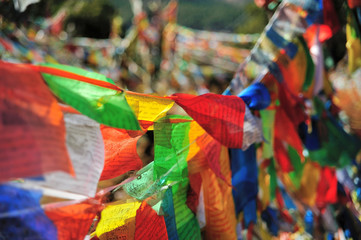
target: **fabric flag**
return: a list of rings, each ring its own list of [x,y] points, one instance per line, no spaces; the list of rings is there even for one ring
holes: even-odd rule
[[[173,115],[164,117],[154,124],[154,178],[157,179],[171,170],[168,177],[169,181],[173,180],[174,181],[180,180],[188,177],[187,164],[187,158],[189,150],[189,138],[188,134],[190,128],[191,118],[184,116]],[[177,119],[184,120],[184,122],[172,123],[172,119]]]
[[[281,158],[281,156],[288,157],[281,153],[282,149],[282,143],[286,143],[291,146],[296,150],[302,161],[304,160],[303,151],[302,141],[300,139],[293,122],[289,119],[285,112],[282,108],[278,108],[276,111],[275,122],[275,142],[274,149],[276,158]],[[278,162],[281,159],[277,159]]]
[[[191,118],[187,117],[174,115],[175,116],[167,116],[161,119],[154,124],[154,141],[155,147],[154,174],[154,178],[163,182],[175,184],[172,187],[174,212],[176,224],[178,239],[200,239],[200,231],[197,219],[194,214],[187,205],[187,194],[189,186],[187,163],[187,158],[189,151],[189,131],[191,123]],[[165,175],[169,175],[163,181],[161,177]]]
[[[211,138],[211,136],[207,133],[205,131],[197,122],[193,121],[192,121],[190,125],[189,136],[189,140],[190,144],[187,159],[189,176],[200,172],[205,169],[209,167],[208,163],[208,159],[213,159],[213,155],[212,157],[207,159],[205,155],[205,151],[202,151],[199,144],[202,144],[202,142],[196,142],[199,137],[206,137],[202,135],[208,135],[207,138]]]
[[[357,7],[361,7],[361,0],[348,0],[347,2],[349,7],[352,9]]]
[[[305,162],[302,162],[300,157],[297,152],[292,146],[288,146],[288,156],[290,160],[293,167],[293,171],[289,172],[288,175],[295,189],[299,189],[300,186],[303,173],[305,164]]]
[[[222,148],[220,159],[221,165],[221,170],[226,179],[226,182],[219,178],[209,169],[201,172],[203,187],[204,204],[206,217],[205,236],[208,239],[236,239],[236,224],[237,224],[235,212],[235,208],[232,196],[232,187],[227,184],[227,182],[231,182],[231,175],[228,152],[227,148],[223,147]]]
[[[242,148],[243,136],[243,125],[245,110],[245,105],[242,99],[235,96],[227,96],[208,93],[199,96],[195,96],[186,94],[173,94],[175,102],[179,105],[200,125],[204,128],[204,130],[221,143],[226,146],[232,148]]]
[[[96,228],[96,233],[97,237],[101,240],[113,239],[115,240],[128,239],[134,239],[135,229],[135,217],[137,212],[142,202],[137,202],[120,203],[114,202],[107,206],[101,213],[101,217]]]
[[[326,167],[322,168],[321,173],[320,180],[317,187],[317,191],[316,206],[321,209],[325,208],[328,204],[332,204],[337,202],[337,180],[336,173],[335,169],[329,168],[330,167]]]
[[[167,232],[168,238],[174,240],[179,240],[178,236],[175,218],[175,216],[173,198],[172,188],[170,186],[165,192],[162,202],[161,206],[163,210],[165,223],[166,225]]]
[[[145,240],[160,239],[158,240],[164,239],[164,240],[168,239],[167,230],[165,223],[164,216],[158,216],[156,212],[144,201],[139,208],[136,213],[135,222],[135,233],[134,240]]]
[[[51,89],[56,96],[69,105],[73,107],[83,114],[95,120],[100,123],[110,126],[130,130],[140,130],[139,124],[133,112],[126,101],[124,92],[115,85],[112,80],[100,74],[69,66],[54,64],[43,64],[36,69],[41,72],[50,89]]]
[[[57,206],[58,203],[49,204],[43,209],[48,217],[54,224],[57,228],[58,232],[58,240],[70,240],[84,239],[88,233],[96,215],[100,212],[103,207],[98,201],[85,201],[75,204],[68,205],[64,206]]]
[[[124,185],[123,189],[131,196],[139,200],[144,200],[160,191],[161,188],[167,179],[168,175],[169,174],[164,174],[164,175],[154,180],[154,162],[152,162],[140,170],[136,173],[137,178],[125,184]]]
[[[238,97],[242,98],[243,100],[247,105],[250,109],[259,110],[266,108],[270,105],[271,101],[270,95],[265,85],[261,83],[255,83],[244,89],[239,95],[238,93]]]
[[[42,194],[40,191],[26,190],[10,185],[0,185],[0,229],[1,237],[5,239],[21,240],[22,239],[40,239],[53,240],[57,239],[57,229],[53,222],[46,216],[40,205],[40,201]]]
[[[234,200],[237,214],[244,210],[247,205],[251,202],[256,199],[258,190],[258,171],[256,157],[256,150],[254,145],[253,145],[245,151],[243,151],[240,149],[231,149],[231,159],[232,181],[232,185],[234,186],[233,193]],[[252,213],[246,216],[253,219],[256,214],[256,209],[254,208]]]
[[[30,5],[36,3],[37,3],[41,0],[14,0],[13,3],[14,1],[14,6],[15,10],[22,12],[24,12],[27,8]]]
[[[278,234],[279,228],[278,224],[277,211],[274,209],[268,206],[261,214],[261,216],[262,220],[266,222],[269,232],[272,233],[273,236],[277,236]]]
[[[91,225],[96,215],[101,209],[101,205],[96,202],[89,203],[85,202],[76,203],[70,202],[62,202],[46,204],[41,208],[40,203],[42,195],[41,191],[26,190],[13,185],[0,185],[0,204],[2,207],[0,214],[0,228],[1,236],[7,239],[50,239],[54,240],[79,239],[83,239],[88,233]]]
[[[313,90],[313,96],[318,95],[319,92],[323,89],[323,85],[324,79],[323,80],[324,74],[324,62],[323,51],[321,43],[319,38],[320,32],[320,27],[318,27],[317,26],[315,39],[311,46],[310,51],[312,58],[315,64],[315,74],[314,76],[315,82]]]
[[[174,208],[176,224],[177,228],[178,238],[186,240],[191,239],[201,239],[200,227],[199,227],[197,219],[194,214],[189,208],[186,203],[187,199],[187,192],[189,184],[189,179],[185,179],[180,181],[172,187],[173,197]]]
[[[38,176],[44,173],[54,171],[63,171],[72,174],[74,173],[65,145],[65,128],[63,119],[63,115],[58,105],[56,100],[44,83],[40,75],[25,65],[20,65],[3,62],[0,62],[0,71],[1,75],[0,88],[0,114],[2,118],[0,125],[1,132],[0,137],[0,181],[8,181],[12,178]]]
[[[192,121],[190,125],[189,136],[189,141],[190,145],[187,159],[188,163],[188,170],[190,170],[190,175],[197,172],[201,172],[202,168],[198,168],[198,166],[202,166],[206,168],[209,167],[216,175],[218,177],[226,181],[225,178],[221,172],[220,164],[220,160],[221,144],[207,133],[205,131],[199,124],[194,121]],[[194,169],[197,168],[197,170]]]
[[[104,146],[99,124],[86,116],[77,114],[64,113],[64,119],[66,127],[66,144],[68,151],[75,173],[75,177],[63,172],[57,172],[47,173],[43,175],[45,181],[30,181],[30,183],[83,195],[90,197],[94,197],[97,189],[97,185],[104,165]]]
[[[258,176],[259,188],[260,190],[258,191],[259,207],[261,211],[266,209],[266,208],[270,203],[270,176],[267,172],[267,165],[265,165],[270,163],[270,160],[264,160],[259,166]]]
[[[360,148],[361,144],[360,140],[356,137],[345,132],[343,128],[331,115],[331,114],[324,110],[323,103],[318,99],[314,99],[315,106],[318,110],[318,115],[321,115],[318,124],[319,133],[321,141],[321,149],[309,151],[309,155],[312,160],[317,161],[320,165],[325,166],[331,166],[341,168],[349,164],[356,156]]]
[[[310,87],[313,82],[314,76],[314,64],[306,44],[302,38],[300,38],[295,41],[299,49],[299,50],[293,59],[289,59],[286,55],[279,55],[278,60],[277,58],[277,63],[285,81],[287,86],[287,90],[289,90],[294,96],[298,96],[302,92],[306,91]]]
[[[125,97],[129,105],[135,114],[137,119],[139,120],[141,124],[144,123],[152,124],[160,118],[165,116],[169,109],[174,105],[174,101],[168,98],[149,95],[136,93],[131,92],[127,91]]]
[[[317,192],[317,188],[320,178],[320,172],[321,168],[320,167],[317,163],[307,160],[306,161],[304,167],[303,174],[301,180],[300,188],[295,192],[295,198],[310,206],[314,206],[316,200]]]
[[[300,47],[303,51],[305,55],[307,64],[306,65],[306,73],[304,82],[302,87],[302,91],[307,91],[311,85],[312,84],[314,75],[315,67],[313,60],[310,53],[306,42],[304,38],[300,37],[299,39],[300,43]],[[300,54],[302,54],[302,51],[300,51]]]
[[[348,54],[348,69],[349,73],[353,73],[356,70],[361,66],[361,34],[359,29],[354,15],[353,12],[350,12],[348,18],[348,22],[346,26],[346,37],[347,39],[346,46]]]
[[[300,124],[299,129],[299,133],[304,145],[306,148],[306,149],[311,151],[320,149],[321,147],[320,137],[319,135],[318,122],[316,117],[312,117],[311,120],[311,125],[309,126],[305,123]],[[310,128],[311,126],[311,130]]]
[[[292,59],[293,59],[297,53],[298,49],[297,45],[296,45],[293,43],[288,41],[281,36],[276,30],[271,27],[266,30],[266,35],[272,42],[274,44],[279,48],[284,50],[291,60]]]
[[[101,132],[103,137],[105,152],[105,159],[104,168],[101,174],[100,180],[105,180],[113,178],[121,175],[129,171],[141,169],[143,165],[142,161],[139,156],[137,152],[137,142],[143,133],[144,132],[138,131],[133,131],[121,129],[114,128],[102,125],[101,128]]]
[[[284,172],[288,173],[294,170],[292,163],[291,165],[291,161],[289,158],[287,148],[289,146],[285,146],[286,144],[281,140],[277,138],[275,138],[274,143],[275,158],[281,171]]]
[[[262,122],[262,130],[265,141],[263,143],[263,152],[262,154],[264,159],[268,159],[274,156],[273,148],[274,144],[274,128],[275,116],[276,110],[272,109],[266,109],[260,111],[261,118]]]

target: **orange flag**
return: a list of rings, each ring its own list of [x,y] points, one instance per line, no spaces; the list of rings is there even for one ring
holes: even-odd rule
[[[100,210],[102,206],[95,204],[84,202],[78,204],[70,205],[58,208],[45,207],[45,211],[46,215],[52,220],[58,231],[58,240],[74,240],[83,239],[88,233],[95,217]]]
[[[101,125],[101,131],[103,136],[105,151],[105,159],[104,168],[100,178],[100,180],[105,180],[113,178],[132,170],[138,170],[142,168],[143,164],[140,158],[137,153],[137,142],[142,135],[141,131],[129,131],[122,129],[118,129]]]
[[[224,181],[219,178],[209,169],[208,169],[201,172],[203,187],[205,211],[206,213],[206,218],[205,235],[207,239],[220,239],[224,240],[229,239],[237,239],[236,228],[237,221],[236,221],[234,201],[232,195],[232,187]],[[220,159],[221,171],[225,177],[227,182],[231,182],[231,174],[230,163],[228,153],[228,149],[222,146]]]

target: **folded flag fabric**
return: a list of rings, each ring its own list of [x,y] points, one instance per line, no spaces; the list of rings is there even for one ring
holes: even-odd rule
[[[0,185],[0,205],[2,206],[0,214],[0,226],[1,236],[7,239],[27,239],[61,240],[72,239],[70,240],[83,239],[88,234],[92,223],[96,215],[102,208],[99,202],[80,202],[76,203],[68,202],[63,202],[48,204],[41,207],[40,202],[43,195],[41,191],[29,190],[23,189],[18,186],[12,185]]]
[[[173,94],[174,101],[179,105],[200,125],[204,128],[204,130],[221,143],[226,146],[232,148],[242,148],[243,138],[243,126],[245,110],[245,105],[242,99],[235,96],[228,96],[209,93],[197,96],[186,94]]]
[[[139,156],[137,152],[137,142],[144,133],[141,131],[134,131],[115,128],[102,125],[100,128],[104,143],[105,157],[104,167],[100,176],[100,180],[105,180],[113,178],[121,175],[129,171],[141,169],[143,165],[142,161]]]
[[[65,144],[65,127],[62,113],[55,98],[52,95],[43,81],[40,74],[34,71],[26,65],[22,65],[3,62],[0,62],[0,71],[1,75],[0,84],[0,113],[2,117],[0,124],[1,133],[0,136],[0,182],[8,181],[14,178],[38,176],[51,171],[63,171],[74,175],[74,173]]]
[[[0,214],[0,228],[1,236],[6,239],[11,239],[18,240],[27,238],[36,239],[57,239],[57,229],[53,222],[47,217],[40,205],[40,200],[43,194],[39,191],[35,191],[25,190],[14,186],[6,185],[0,185],[0,203],[1,207]]]
[[[83,195],[89,197],[94,197],[96,193],[99,179],[104,166],[104,145],[102,136],[100,130],[100,124],[85,116],[80,114],[64,113],[64,119],[66,127],[66,146],[75,172],[75,176],[72,176],[64,172],[56,171],[57,172],[45,173],[43,176],[44,180],[37,181],[31,180],[25,180],[31,184],[27,186],[36,185]]]
[[[73,107],[83,114],[93,119],[102,124],[118,128],[130,130],[140,130],[140,126],[133,111],[127,103],[124,92],[114,84],[112,80],[100,74],[91,72],[78,68],[56,64],[43,64],[36,69],[42,73],[42,75],[49,87],[56,96],[69,105]]]

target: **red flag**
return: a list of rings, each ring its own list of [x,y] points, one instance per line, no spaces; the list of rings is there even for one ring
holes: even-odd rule
[[[275,158],[282,171],[283,172],[287,173],[293,171],[294,169],[289,158],[287,149],[286,148],[283,144],[282,140],[275,138],[274,142],[274,146]]]
[[[351,9],[353,8],[360,7],[361,7],[361,0],[348,0],[348,4]]]
[[[317,190],[317,194],[316,203],[317,207],[322,208],[326,207],[326,205],[332,203],[336,203],[337,201],[337,180],[336,173],[335,169],[333,169],[329,167],[324,167],[321,172],[321,176],[318,185]]]
[[[74,174],[65,144],[65,129],[62,112],[56,100],[44,82],[40,74],[25,65],[8,63],[0,61],[0,133],[0,181],[7,181],[11,178],[38,176],[44,173],[59,170]]]
[[[138,210],[137,210],[135,222],[136,222],[134,240],[146,240],[157,239],[159,240],[164,239],[164,240],[168,239],[167,231],[165,223],[163,216],[158,216],[156,212],[144,201]]]
[[[172,95],[175,102],[179,105],[208,133],[222,144],[230,148],[242,148],[243,136],[243,126],[245,111],[245,104],[241,98],[234,96],[227,96],[209,93],[198,96],[178,93]]]
[[[290,145],[295,149],[302,160],[304,159],[302,142],[297,132],[293,122],[289,119],[284,110],[280,108],[278,108],[276,112],[275,123],[275,139],[281,139]],[[275,151],[277,150],[275,144]]]
[[[78,204],[70,205],[58,208],[45,208],[45,212],[48,217],[52,220],[58,231],[58,240],[74,240],[83,239],[88,233],[96,215],[101,209],[101,205],[96,205],[89,203],[84,202]]]
[[[140,131],[129,131],[122,129],[113,128],[102,125],[101,130],[103,136],[105,152],[105,159],[104,168],[100,178],[100,180],[105,180],[113,178],[132,170],[138,170],[142,168],[143,164],[140,158],[137,153],[137,142],[141,136],[142,132]]]

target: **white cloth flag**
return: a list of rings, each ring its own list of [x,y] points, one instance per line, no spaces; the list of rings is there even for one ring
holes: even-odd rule
[[[98,182],[104,166],[104,145],[99,123],[98,123],[83,115],[65,113],[64,118],[66,129],[66,145],[76,176],[74,177],[64,172],[55,172],[44,174],[44,181],[38,181],[30,180],[28,183],[45,187],[69,192],[87,196],[90,197],[94,197],[96,192]]]
[[[29,5],[40,2],[40,0],[13,0],[15,10],[22,12],[24,12]]]
[[[243,130],[244,128],[243,137],[242,150],[246,150],[248,147],[254,143],[263,142],[262,124],[261,120],[253,115],[252,114],[248,107],[246,105],[246,109],[244,119],[244,123]]]

